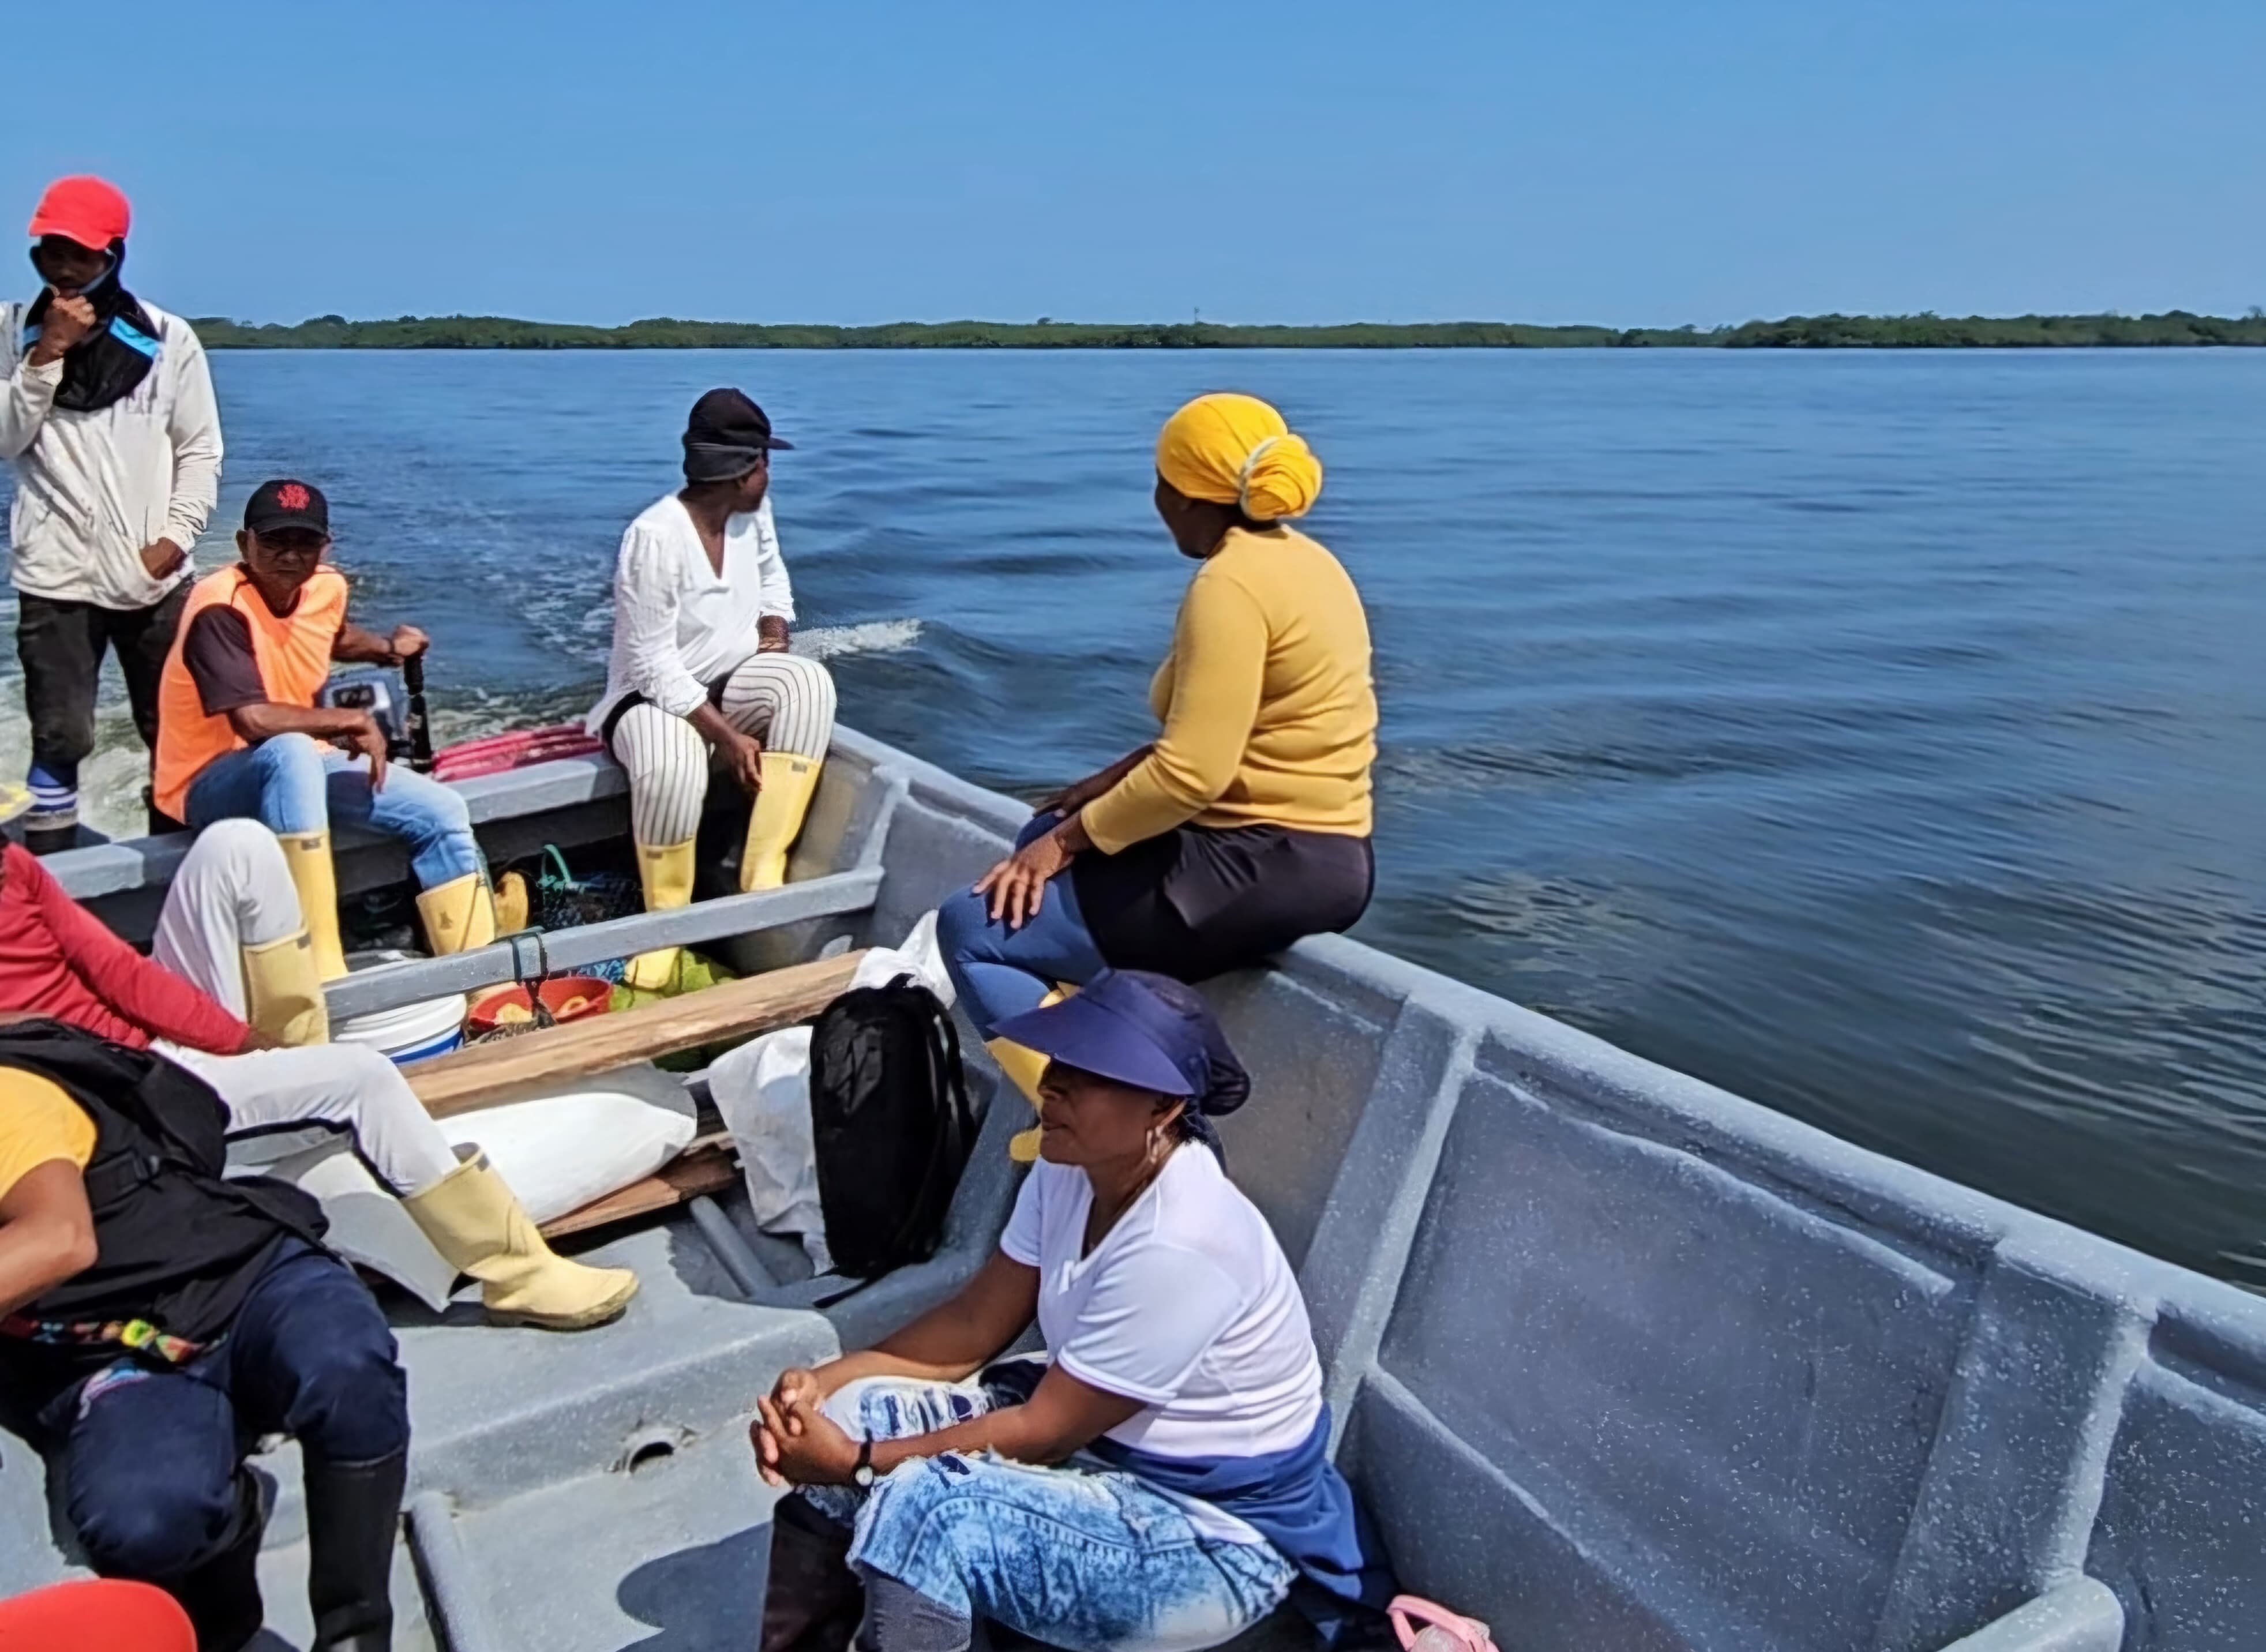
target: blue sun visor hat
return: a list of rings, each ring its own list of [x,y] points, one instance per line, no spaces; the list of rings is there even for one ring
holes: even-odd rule
[[[1225,1114],[1240,1106],[1250,1093],[1250,1081],[1202,996],[1177,979],[1146,971],[1104,969],[1071,998],[1000,1021],[991,1034],[1106,1079],[1174,1097],[1188,1097],[1203,1115]]]

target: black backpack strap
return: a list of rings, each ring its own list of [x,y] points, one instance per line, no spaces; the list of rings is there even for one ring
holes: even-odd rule
[[[932,1023],[932,1049],[940,1037],[946,1090],[952,1102],[964,1138],[972,1143],[975,1128],[974,1114],[968,1094],[957,1025],[948,1010],[939,1003]]]
[[[85,1197],[90,1206],[99,1210],[130,1195],[134,1191],[153,1181],[165,1166],[164,1161],[154,1154],[147,1156],[130,1147],[93,1159],[82,1173]]]

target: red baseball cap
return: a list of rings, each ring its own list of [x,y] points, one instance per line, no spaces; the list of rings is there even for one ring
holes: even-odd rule
[[[130,222],[130,206],[124,194],[107,181],[93,176],[73,176],[56,180],[44,194],[30,223],[29,235],[35,239],[49,235],[60,235],[92,251],[103,251],[127,236]]]
[[[186,1612],[168,1593],[152,1585],[120,1580],[71,1580],[0,1602],[0,1652],[31,1652],[32,1648],[71,1648],[73,1652],[194,1652],[196,1636]]]

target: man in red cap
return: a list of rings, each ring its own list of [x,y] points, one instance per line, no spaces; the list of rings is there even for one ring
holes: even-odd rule
[[[10,523],[12,581],[20,600],[18,644],[33,740],[26,844],[38,852],[70,846],[77,833],[77,768],[94,748],[96,687],[105,654],[116,649],[136,726],[146,745],[156,743],[159,679],[186,600],[191,551],[215,503],[223,447],[204,348],[186,321],[137,300],[121,283],[129,205],[117,187],[96,177],[71,177],[50,186],[31,221],[32,260],[44,288],[30,304],[0,303],[0,454],[15,461],[18,482]]]

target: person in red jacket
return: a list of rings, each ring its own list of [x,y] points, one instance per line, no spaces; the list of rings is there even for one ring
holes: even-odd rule
[[[301,1042],[324,1017],[319,995],[306,996],[278,1015],[274,1001],[262,1004],[264,1031],[244,1020],[248,999],[227,1008],[186,977],[139,954],[72,899],[39,859],[11,842],[0,850],[0,1011],[11,1019],[54,1018],[135,1049],[163,1040],[186,1051],[228,1057]],[[226,879],[232,844],[217,836],[194,848],[167,905],[168,917],[193,904],[234,913],[235,902],[211,899]]]
[[[351,1131],[363,1160],[390,1187],[443,1258],[482,1282],[486,1306],[498,1322],[579,1330],[618,1318],[638,1288],[632,1271],[589,1268],[556,1255],[482,1154],[462,1160],[391,1062],[369,1046],[327,1043],[327,1018],[295,887],[276,837],[255,820],[216,821],[198,836],[171,884],[150,958],[138,954],[71,898],[37,858],[12,842],[0,851],[0,1021],[51,1018],[134,1049],[151,1049],[205,1080],[228,1107],[232,1134],[315,1123]]]

